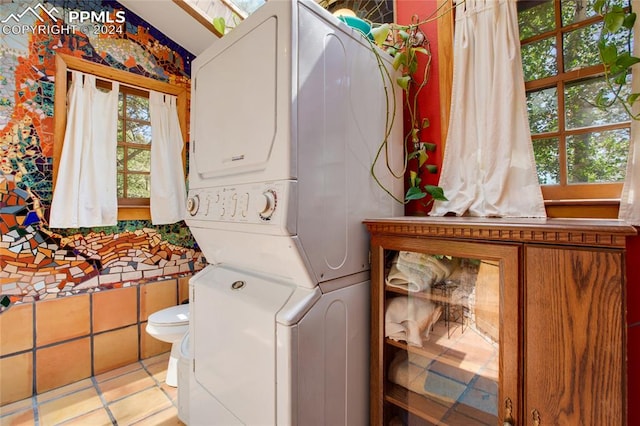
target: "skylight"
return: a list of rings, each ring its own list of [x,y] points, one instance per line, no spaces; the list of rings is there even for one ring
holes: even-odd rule
[[[265,3],[265,0],[225,0],[234,5],[238,9],[243,12],[245,17],[249,15]]]

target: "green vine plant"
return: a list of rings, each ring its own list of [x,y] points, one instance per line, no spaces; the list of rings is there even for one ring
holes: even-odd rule
[[[405,204],[418,199],[426,208],[435,200],[446,201],[447,199],[441,187],[424,183],[422,177],[423,173],[438,173],[437,166],[428,162],[430,152],[434,152],[437,146],[434,142],[423,141],[422,132],[430,126],[429,119],[420,115],[418,98],[422,90],[429,82],[432,59],[429,41],[420,27],[451,12],[451,9],[443,9],[447,3],[443,3],[430,16],[423,20],[414,15],[409,25],[401,25],[393,23],[377,24],[372,23],[371,33],[373,40],[368,39],[378,60],[378,67],[383,80],[387,107],[387,122],[386,133],[371,166],[370,172],[376,183],[397,202]],[[393,171],[387,162],[386,167],[395,178],[403,179],[410,165],[408,176],[408,188],[402,200],[397,197],[383,185],[375,173],[374,168],[383,152],[388,159],[389,139],[397,106],[395,92],[396,84],[403,92],[405,110],[408,115],[409,129],[404,138],[404,165],[400,172]],[[393,57],[392,68],[400,74],[394,80],[383,62],[379,49]],[[425,59],[426,63],[421,73],[418,72],[418,64],[421,57]]]
[[[636,15],[629,7],[625,8],[619,5],[611,4],[610,0],[598,0],[593,5],[594,11],[603,17],[603,24],[598,43],[598,48],[601,61],[604,66],[604,77],[606,88],[601,89],[595,98],[595,106],[605,110],[610,107],[616,102],[623,106],[628,115],[634,120],[640,120],[640,113],[634,114],[633,107],[640,97],[640,93],[631,93],[625,97],[622,93],[622,89],[627,85],[627,78],[632,66],[640,62],[640,58],[631,55],[633,30]],[[619,51],[616,42],[620,35],[625,36],[625,47]]]

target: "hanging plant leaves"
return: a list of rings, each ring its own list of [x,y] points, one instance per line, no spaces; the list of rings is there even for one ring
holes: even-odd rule
[[[640,62],[640,58],[633,56],[631,50],[632,45],[631,40],[633,27],[636,20],[636,14],[629,9],[618,5],[612,5],[613,0],[596,0],[593,4],[593,9],[602,16],[603,22],[598,41],[598,49],[601,61],[605,70],[604,80],[607,87],[599,90],[593,103],[602,110],[606,110],[618,101],[629,116],[635,120],[640,120],[640,114],[634,114],[631,108],[632,104],[637,101],[638,96],[622,96],[622,88],[629,85],[628,77],[631,67]],[[619,42],[626,39],[626,43],[624,45]]]
[[[432,185],[425,185],[425,191],[430,194],[433,198],[435,200],[442,201],[446,201],[449,200],[445,197],[443,189],[440,187]]]
[[[596,105],[600,108],[605,108],[609,105],[606,99],[606,94],[604,89],[600,89],[598,92],[594,101]]]
[[[213,22],[214,29],[220,33],[222,35],[224,35],[226,30],[226,23],[223,17],[216,17],[215,19],[214,17],[212,24]]]
[[[409,74],[413,74],[417,72],[418,64],[418,62],[415,56],[413,54],[408,63],[408,72]]]
[[[428,80],[431,57],[428,40],[425,34],[419,29],[420,22],[416,15],[414,19],[416,24],[406,26],[395,24],[373,24],[371,34],[374,42],[394,58],[392,62],[393,69],[400,72],[401,76],[395,79],[395,83],[405,92],[404,101],[410,117],[409,133],[405,135],[405,142],[409,145],[415,147],[413,151],[405,153],[405,159],[412,161],[409,167],[416,170],[406,170],[408,188],[404,200],[404,204],[427,197],[428,193],[422,188],[421,173],[437,172],[437,167],[427,164],[429,157],[429,152],[437,149],[435,144],[420,141],[422,130],[430,126],[430,122],[419,113],[417,103],[417,96]],[[419,55],[426,55],[427,61],[421,81],[415,78],[421,66],[418,62]],[[444,190],[433,190],[437,198],[443,199]],[[395,200],[400,201],[389,191],[383,187]],[[380,182],[376,179],[377,183],[381,186]]]
[[[420,189],[420,188],[411,186],[406,193],[405,198],[407,201],[418,200],[424,198],[427,194]]]
[[[616,65],[624,69],[629,68],[640,61],[640,58],[635,57],[631,56],[629,52],[624,52],[617,57],[615,61]]]
[[[416,53],[421,53],[427,55],[428,55],[428,51],[424,48],[420,47],[413,48],[413,50]]]
[[[437,145],[434,143],[428,142],[424,142],[422,143],[425,150],[431,152],[435,152]]]
[[[403,90],[408,91],[409,84],[411,79],[411,76],[402,76],[397,78],[397,83]]]
[[[414,127],[411,131],[412,138],[412,142],[415,144],[419,142],[419,129],[415,128]]]
[[[429,157],[424,149],[421,149],[417,151],[416,150],[418,162],[418,167],[420,168],[425,164]]]
[[[437,173],[438,169],[437,165],[431,164],[430,164],[425,167],[429,172],[433,174]]]
[[[374,38],[375,44],[379,46],[383,46],[387,38],[390,31],[390,25],[386,23],[371,29],[370,32]]]
[[[394,57],[393,63],[393,67],[396,71],[397,70],[399,69],[401,65],[406,65],[407,61],[407,56],[405,52],[399,51],[398,51]]]
[[[602,60],[604,64],[610,66],[615,63],[618,56],[617,49],[614,44],[605,44],[599,47],[600,52]]]
[[[418,176],[417,172],[412,170],[409,173],[410,186],[413,187],[419,185],[419,180],[416,185],[416,180],[420,179],[418,177]]]
[[[631,12],[624,18],[623,25],[624,27],[630,30],[634,28],[633,27],[635,23],[636,17],[636,13]]]
[[[626,74],[624,73],[619,74],[614,80],[615,83],[619,85],[624,85],[626,82]]]
[[[613,6],[611,11],[607,12],[604,18],[604,25],[607,31],[611,33],[615,33],[623,26],[625,18],[625,14],[624,9],[619,6]]]

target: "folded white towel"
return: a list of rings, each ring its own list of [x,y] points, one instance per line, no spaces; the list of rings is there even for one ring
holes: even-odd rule
[[[406,251],[400,251],[396,256],[392,264],[385,280],[387,285],[404,289],[410,292],[426,291],[434,284],[450,276],[460,263],[458,258],[445,258],[439,259],[432,255]]]
[[[426,394],[424,387],[429,373],[428,367],[433,360],[429,358],[413,353],[401,351],[395,355],[391,362],[387,373],[389,381],[419,394]]]
[[[442,311],[441,307],[431,301],[412,297],[395,297],[387,300],[387,304],[385,312],[385,336],[397,341],[404,341],[413,346],[423,347],[423,338],[428,339],[431,326],[438,321]]]

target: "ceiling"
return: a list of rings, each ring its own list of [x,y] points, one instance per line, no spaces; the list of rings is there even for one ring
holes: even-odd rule
[[[172,0],[118,0],[118,2],[139,16],[189,52],[197,56],[218,39],[214,33],[203,25]]]
[[[214,43],[218,38],[219,33],[215,30],[212,22],[214,17],[225,19],[227,31],[237,25],[237,23],[261,5],[266,0],[117,0],[121,4],[139,16],[189,52],[197,56]],[[331,11],[336,8],[349,7],[363,16],[369,16],[368,8],[377,11],[384,11],[392,17],[392,0],[315,0]],[[389,17],[381,16],[376,16],[378,22],[389,22]]]

